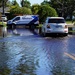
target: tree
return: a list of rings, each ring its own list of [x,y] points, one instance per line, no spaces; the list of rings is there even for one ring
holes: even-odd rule
[[[12,2],[8,0],[6,4],[6,7],[8,7],[12,6]]]
[[[42,5],[49,5],[49,1],[48,0],[44,0],[41,4]]]
[[[16,0],[13,0],[12,3],[12,5],[16,5],[19,6],[19,5]]]
[[[73,11],[75,10],[75,0],[50,0],[50,2],[49,2],[52,7],[56,9],[59,15],[59,16],[63,16],[65,19],[67,16],[71,16],[69,17],[72,18]]]
[[[24,7],[30,8],[31,3],[27,0],[21,0],[21,6]]]
[[[32,9],[32,14],[36,15],[38,13],[40,6],[41,5],[35,4],[33,6],[32,4],[31,11]]]
[[[10,14],[19,14],[20,12],[20,6],[19,8],[16,4],[15,6],[11,6],[10,10]]]
[[[23,15],[27,15],[30,14],[28,15],[32,14],[32,12],[30,8],[25,7],[21,7],[20,13]]]
[[[40,22],[46,21],[45,20],[47,16],[48,16],[52,17],[53,15],[53,17],[58,16],[56,10],[48,5],[41,5],[39,11],[38,10],[38,14],[40,17]]]
[[[0,0],[0,7],[2,7],[2,2],[3,0]],[[4,0],[4,5],[6,5],[6,4],[8,0]]]
[[[24,7],[19,7],[16,5],[17,6],[12,6],[10,10],[11,17],[13,17],[17,15],[21,15],[32,14],[31,9]]]

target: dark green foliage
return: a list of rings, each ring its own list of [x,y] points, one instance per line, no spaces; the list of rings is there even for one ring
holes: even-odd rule
[[[41,5],[39,10],[38,13],[40,18],[40,22],[43,22],[46,18],[47,17],[49,16],[52,17],[58,16],[56,10],[48,5]]]
[[[22,7],[20,11],[21,14],[32,14],[31,9],[30,8]]]
[[[46,0],[45,0],[40,4],[43,5],[50,5],[48,1]]]
[[[11,18],[15,16],[20,15],[32,14],[31,9],[24,7],[20,7],[16,5],[17,6],[12,6],[10,10],[10,12]]]
[[[55,8],[59,15],[59,16],[63,16],[65,19],[67,16],[71,16],[69,17],[72,18],[73,12],[75,9],[75,0],[50,0],[50,5],[54,8]]]
[[[12,5],[16,5],[19,6],[19,5],[16,0],[13,0],[12,3]]]
[[[10,13],[13,14],[32,14],[31,11],[31,9],[24,7],[13,6],[10,10]]]
[[[2,7],[2,2],[3,0],[0,0],[0,7]],[[8,0],[4,0],[4,5],[6,6],[6,4]]]
[[[21,0],[21,6],[24,7],[30,8],[31,3],[27,0]]]
[[[40,8],[40,5],[36,4],[34,4],[33,6],[32,4],[31,11],[32,9],[32,14],[36,15],[38,12]]]

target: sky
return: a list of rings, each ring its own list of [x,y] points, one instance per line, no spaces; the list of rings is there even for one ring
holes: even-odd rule
[[[43,2],[45,0],[28,0],[31,4],[31,5],[35,4],[39,4]],[[21,0],[15,0],[19,3],[20,3]],[[11,1],[13,0],[9,0]]]

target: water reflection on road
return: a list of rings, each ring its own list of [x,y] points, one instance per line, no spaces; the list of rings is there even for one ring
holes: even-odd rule
[[[70,35],[66,37],[59,37],[55,38],[49,37],[41,37],[38,35],[29,35],[31,36],[27,35],[29,36],[21,36],[13,37],[2,39],[0,41],[0,75],[75,75],[75,60],[65,54],[66,53],[74,57],[75,51],[75,43],[74,45],[75,40],[75,36],[72,36]]]

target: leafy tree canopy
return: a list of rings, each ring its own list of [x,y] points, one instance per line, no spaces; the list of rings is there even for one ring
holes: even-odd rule
[[[75,9],[75,0],[50,0],[50,2],[49,2],[52,7],[56,9],[60,17],[61,16],[62,16],[66,18],[68,16],[72,17],[73,12]]]
[[[0,0],[0,7],[2,7],[2,4],[3,0]],[[8,0],[4,0],[4,4],[6,7],[6,4]]]
[[[30,8],[31,3],[27,0],[21,0],[21,6],[24,7]]]
[[[48,5],[41,5],[39,10],[38,13],[40,17],[40,20],[41,22],[45,20],[47,16],[48,18],[48,16],[53,17],[58,16],[56,10]]]
[[[32,9],[32,14],[36,15],[38,13],[40,6],[41,5],[35,4],[33,6],[32,4],[31,11]]]
[[[16,0],[13,0],[12,3],[12,5],[16,5],[19,6],[19,5]]]
[[[32,14],[31,9],[24,7],[19,7],[16,5],[17,6],[12,6],[10,10],[10,13],[13,14],[19,14],[17,15],[22,14],[20,15],[27,14]]]

